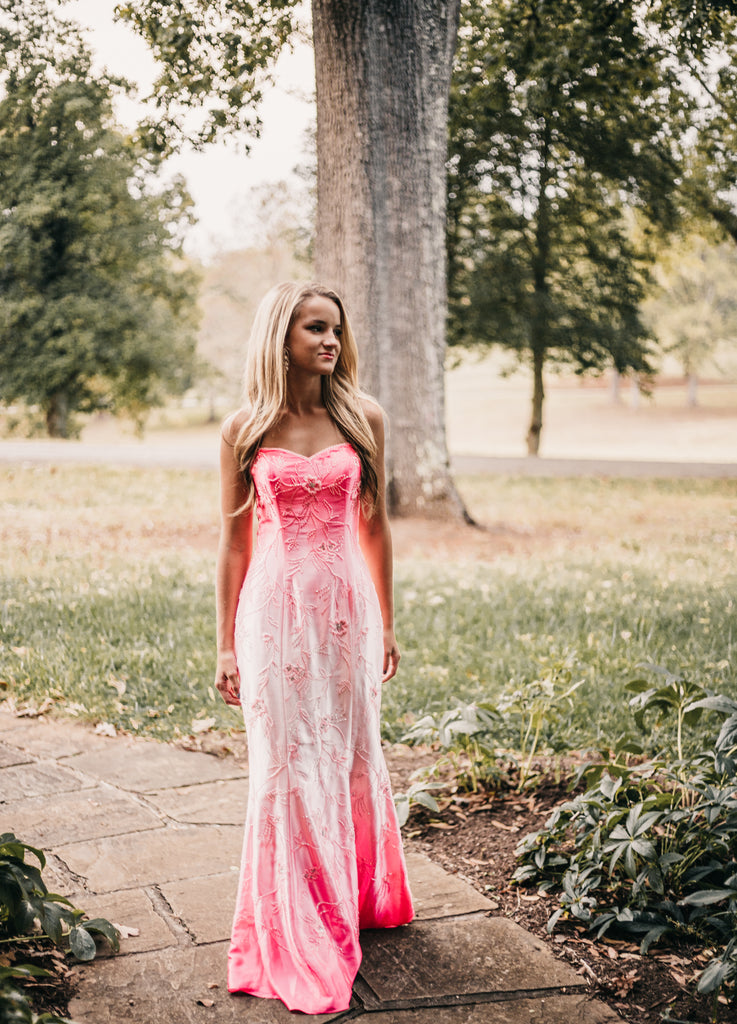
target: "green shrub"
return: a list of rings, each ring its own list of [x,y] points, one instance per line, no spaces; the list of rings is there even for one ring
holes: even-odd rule
[[[49,892],[42,878],[42,871],[47,863],[43,852],[21,841],[12,833],[0,834],[0,943],[21,946],[44,935],[57,946],[67,945],[72,953],[79,961],[91,961],[96,955],[95,935],[103,936],[116,952],[119,947],[118,930],[104,918],[88,919],[83,911],[76,908],[65,897]],[[61,1019],[50,1014],[34,1016],[25,995],[14,986],[13,981],[43,976],[49,974],[36,966],[20,964],[0,968],[0,1019],[4,1022],[31,1022],[35,1024],[55,1024]],[[27,853],[36,858],[39,867],[26,860]]]
[[[578,775],[589,785],[586,791],[555,810],[542,829],[524,838],[516,851],[521,863],[513,877],[519,883],[535,882],[545,891],[560,889],[560,905],[547,923],[550,932],[560,920],[574,919],[583,923],[599,937],[611,929],[638,937],[642,952],[662,938],[709,947],[718,951],[698,978],[698,990],[705,994],[724,990],[734,996],[737,980],[737,707],[737,701],[720,695],[700,696],[705,691],[674,676],[668,676],[665,687],[644,688],[635,680],[633,707],[641,725],[647,712],[675,713],[682,726],[695,722],[705,709],[719,712],[726,717],[711,746],[677,760],[662,755],[632,766],[621,753],[611,763],[585,768]]]

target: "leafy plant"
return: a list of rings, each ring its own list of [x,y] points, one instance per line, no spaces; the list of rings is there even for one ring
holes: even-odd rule
[[[676,712],[677,724],[676,746],[678,759],[682,760],[684,756],[683,741],[683,727],[695,724],[701,716],[702,708],[697,702],[706,696],[706,692],[700,685],[671,672],[660,666],[651,664],[646,667],[665,678],[663,686],[654,686],[645,679],[636,679],[626,684],[625,690],[636,693],[630,702],[638,728],[645,732],[645,715],[652,710],[656,710],[656,722],[659,727],[671,713]]]
[[[437,802],[428,790],[440,787],[436,784],[428,784],[425,779],[419,779],[413,782],[405,792],[394,793],[394,800],[400,829],[407,823],[412,805],[420,805],[433,812],[438,812],[439,808]]]
[[[91,961],[96,955],[95,935],[103,936],[116,952],[119,948],[119,932],[110,922],[102,918],[88,919],[83,911],[74,907],[64,896],[49,892],[42,878],[42,871],[46,864],[45,853],[19,840],[13,833],[0,834],[0,943],[20,946],[44,936],[59,947],[68,943],[70,951],[80,961]],[[57,1022],[59,1018],[46,1014],[36,1018],[23,994],[14,988],[12,979],[28,979],[49,973],[35,966],[21,964],[0,968],[0,1007],[5,1015],[0,1018],[9,1022]],[[36,858],[39,867],[26,860],[27,853]]]
[[[481,783],[488,784],[497,780],[499,773],[496,765],[499,749],[495,742],[501,730],[501,716],[495,706],[487,701],[465,705],[459,702],[457,706],[446,711],[440,716],[426,715],[414,724],[402,738],[402,742],[438,744],[445,753],[434,770],[447,763],[460,787],[476,792]]]
[[[554,729],[562,720],[564,710],[573,708],[572,694],[582,685],[584,679],[572,682],[573,655],[569,655],[556,660],[545,657],[540,659],[544,669],[540,677],[519,686],[512,682],[504,689],[497,705],[498,713],[503,717],[510,716],[518,721],[519,735],[519,749],[524,762],[519,774],[519,790],[530,781],[531,765],[545,728],[549,745],[560,747],[561,735],[555,736]]]
[[[49,972],[37,967],[24,965],[11,967],[0,966],[0,1020],[5,1024],[70,1024],[66,1020],[51,1013],[35,1014],[23,993],[12,984],[14,978],[24,980],[49,976]]]
[[[617,773],[609,774],[609,764],[584,793],[556,809],[541,830],[525,837],[517,848],[520,865],[512,878],[521,883],[536,881],[544,891],[560,889],[560,905],[547,923],[550,932],[561,919],[577,919],[600,937],[612,928],[638,937],[643,954],[655,942],[666,937],[679,942],[696,943],[718,950],[699,977],[698,990],[706,995],[727,988],[733,995],[737,986],[737,784],[734,771],[737,752],[737,701],[716,694],[693,700],[704,689],[672,676],[661,690],[639,690],[635,708],[641,722],[643,713],[656,708],[660,716],[674,713],[682,727],[696,722],[704,710],[713,710],[727,716],[712,746],[672,762],[663,756],[630,766],[619,761]],[[684,751],[683,735],[679,733],[679,753]]]

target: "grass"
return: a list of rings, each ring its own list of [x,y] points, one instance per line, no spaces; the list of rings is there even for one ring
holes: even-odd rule
[[[712,689],[737,696],[734,563],[737,529],[737,483],[724,481],[618,481],[523,478],[468,478],[459,483],[472,512],[491,527],[489,560],[478,561],[475,533],[460,539],[443,563],[429,551],[425,561],[397,560],[397,630],[404,653],[400,673],[384,691],[383,718],[385,736],[397,740],[416,717],[464,701],[494,698],[508,682],[535,679],[545,658],[567,653],[574,658],[576,678],[585,679],[553,738],[575,748],[612,742],[630,723],[624,686],[648,660],[685,673]],[[51,703],[63,711],[129,731],[167,739],[191,732],[198,719],[220,728],[241,728],[240,718],[214,693],[213,561],[217,530],[217,486],[213,473],[165,470],[15,467],[1,470],[0,538],[4,571],[0,591],[0,685],[14,705]]]

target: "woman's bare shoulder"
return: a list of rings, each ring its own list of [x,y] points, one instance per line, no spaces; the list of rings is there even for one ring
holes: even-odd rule
[[[248,418],[250,410],[246,405],[227,416],[221,426],[221,434],[223,438],[229,445],[233,446],[244,424]]]

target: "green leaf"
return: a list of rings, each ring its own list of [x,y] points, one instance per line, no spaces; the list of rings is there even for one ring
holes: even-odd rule
[[[56,945],[60,945],[62,941],[62,928],[63,912],[61,908],[53,903],[43,904],[41,909],[40,918],[41,926],[44,932]]]
[[[423,790],[414,795],[414,801],[417,803],[434,812],[438,812],[439,808],[437,802],[432,795]]]
[[[685,709],[686,712],[699,708],[710,710],[714,710],[724,714],[731,715],[737,714],[737,701],[723,695],[713,695],[696,701],[688,705]]]
[[[671,925],[668,923],[664,923],[655,926],[648,931],[643,938],[640,945],[640,951],[643,955],[647,954],[649,947],[663,935],[671,930]]]
[[[712,992],[717,991],[728,978],[737,973],[737,965],[733,962],[716,959],[709,963],[699,978],[697,985],[697,991],[703,994],[708,994]]]
[[[104,936],[110,944],[114,951],[118,951],[119,947],[120,933],[116,927],[109,920],[102,918],[97,918],[88,920],[82,922],[84,928],[91,933],[98,933]]]
[[[733,889],[711,889],[707,890],[703,890],[690,894],[679,901],[679,905],[704,906],[721,902],[727,899],[733,899],[737,900],[737,890]]]
[[[71,929],[69,936],[70,948],[75,957],[81,961],[90,961],[94,959],[96,954],[96,947],[95,942],[91,934],[87,931],[85,927],[79,925]]]

